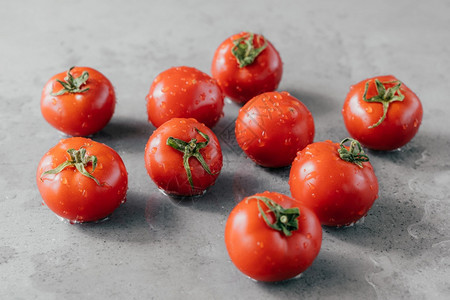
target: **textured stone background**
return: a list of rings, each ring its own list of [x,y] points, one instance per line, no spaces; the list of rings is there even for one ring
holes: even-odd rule
[[[450,295],[450,174],[448,89],[450,80],[450,2],[446,1],[216,1],[60,1],[2,1],[0,14],[0,299],[231,299],[285,299],[306,298],[337,299],[448,299]],[[315,117],[316,141],[328,139],[338,141],[347,135],[340,113],[349,86],[365,78],[383,74],[394,74],[416,92],[424,105],[424,119],[418,135],[404,149],[387,153],[368,151],[380,182],[380,196],[363,223],[344,229],[325,228],[322,249],[316,261],[300,278],[276,284],[257,283],[244,277],[230,262],[223,243],[224,223],[233,206],[245,196],[267,189],[290,194],[287,180],[290,169],[272,170],[258,167],[244,156],[234,141],[234,123],[239,107],[228,101],[224,117],[214,129],[220,139],[224,153],[224,168],[216,184],[204,197],[185,201],[174,201],[159,192],[146,174],[143,155],[145,144],[154,128],[147,123],[144,98],[154,77],[171,66],[188,65],[208,73],[215,48],[227,37],[244,29],[264,34],[278,48],[284,63],[284,74],[279,90],[287,90],[306,104]],[[99,224],[75,226],[61,222],[41,201],[34,178],[38,161],[62,136],[47,124],[41,116],[39,106],[41,88],[51,76],[73,65],[91,66],[103,72],[114,84],[118,98],[116,112],[110,124],[93,138],[116,149],[128,167],[130,183],[127,202],[117,210],[109,221]]]

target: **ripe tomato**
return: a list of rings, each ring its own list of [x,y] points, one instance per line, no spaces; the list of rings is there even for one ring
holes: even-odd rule
[[[113,87],[109,80],[102,74],[96,70],[86,67],[72,67],[67,73],[63,72],[52,77],[46,84],[43,89],[41,99],[41,111],[43,116],[47,122],[60,131],[72,136],[87,136],[97,132],[104,128],[110,120],[114,112],[116,99]]]
[[[378,181],[368,157],[364,153],[359,143],[355,140],[346,138],[340,144],[329,141],[317,142],[309,145],[299,152],[292,165],[290,173],[289,183],[292,196],[303,204],[314,210],[322,225],[335,226],[350,225],[366,215],[378,196]],[[351,142],[350,148],[343,146],[347,141]]]
[[[237,141],[239,145],[243,150],[253,161],[262,166],[269,167],[281,167],[290,165],[294,159],[297,152],[313,141],[315,131],[313,118],[311,113],[304,104],[286,92],[268,92],[255,97],[244,105],[240,110],[236,123],[235,132]]]
[[[128,180],[126,168],[120,156],[111,148],[105,145],[86,138],[75,137],[63,139],[43,156],[38,166],[36,177],[37,185],[45,204],[57,215],[74,223],[78,223],[101,220],[109,216],[121,203],[125,202]]]
[[[322,231],[319,221],[312,211],[295,200],[282,194],[267,191],[243,199],[231,212],[226,223],[225,232],[225,243],[231,260],[239,270],[251,278],[261,281],[279,281],[288,279],[296,276],[308,268],[312,263],[318,254],[321,246],[322,238]]]
[[[214,184],[221,170],[223,161],[221,149],[220,145],[216,136],[208,127],[194,119],[175,118],[168,121],[155,130],[148,140],[145,150],[145,164],[149,175],[161,191],[165,192],[166,194],[180,196],[190,196],[203,194],[206,189]]]
[[[213,77],[216,78],[225,95],[237,103],[245,103],[255,96],[262,93],[276,90],[281,79],[283,70],[281,58],[274,46],[266,39],[261,35],[246,32],[242,32],[230,37],[220,44],[214,55],[211,71]]]
[[[351,87],[343,106],[342,112],[346,128],[352,137],[360,141],[362,145],[375,150],[391,150],[399,148],[406,144],[414,137],[418,130],[422,120],[423,111],[421,103],[418,97],[403,83],[393,75],[376,77],[364,80]]]
[[[194,68],[184,66],[180,67],[173,67],[159,74],[154,80],[146,97],[148,117],[149,121],[156,127],[173,118],[194,118],[209,127],[213,127],[223,115],[224,97],[222,92],[215,79],[204,73]]]

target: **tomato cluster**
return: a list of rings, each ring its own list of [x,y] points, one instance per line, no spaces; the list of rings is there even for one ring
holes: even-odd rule
[[[423,110],[419,99],[404,83],[392,76],[380,76],[364,80],[351,87],[342,109],[344,123],[351,137],[336,143],[329,140],[314,142],[315,128],[313,116],[304,103],[285,91],[275,92],[281,80],[283,67],[279,53],[263,35],[242,32],[226,39],[216,50],[211,67],[212,77],[192,67],[183,66],[170,68],[162,72],[153,80],[146,98],[148,119],[156,128],[150,136],[144,150],[145,164],[149,177],[162,192],[172,197],[200,196],[216,182],[223,165],[221,146],[212,129],[222,117],[225,96],[242,106],[235,122],[236,141],[246,156],[262,167],[276,168],[290,166],[289,185],[292,197],[269,191],[246,197],[231,211],[225,226],[225,244],[232,262],[246,275],[259,281],[279,281],[295,277],[310,266],[319,253],[322,241],[322,225],[339,227],[353,224],[366,215],[377,198],[379,189],[377,177],[363,146],[376,150],[392,150],[403,146],[415,136],[422,120]],[[82,136],[90,136],[105,127],[113,115],[116,101],[113,87],[106,77],[92,68],[74,67],[65,72],[56,75],[47,82],[42,92],[41,109],[44,118],[55,128],[73,137],[62,140],[45,154],[39,164],[36,176],[37,185],[43,199],[49,208],[61,217],[75,223],[98,221],[108,217],[126,198],[128,175],[121,157],[110,147]]]

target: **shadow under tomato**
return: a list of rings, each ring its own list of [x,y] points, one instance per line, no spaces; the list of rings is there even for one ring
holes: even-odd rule
[[[324,93],[320,93],[308,90],[301,90],[295,88],[291,89],[286,89],[290,94],[302,102],[311,112],[315,116],[319,116],[327,113],[331,111],[331,112],[336,111],[340,114],[341,106],[337,107],[335,102],[328,94]]]
[[[118,151],[131,152],[142,152],[150,136],[154,130],[153,126],[145,120],[138,120],[130,118],[113,118],[109,124],[99,132],[93,135],[91,138],[99,142],[104,143]]]
[[[103,239],[116,240],[123,242],[131,242],[142,243],[151,241],[152,236],[148,233],[145,215],[146,207],[146,197],[145,195],[129,191],[127,194],[127,201],[117,208],[109,218],[109,219],[99,223],[89,223],[72,225],[87,234]]]
[[[364,275],[368,266],[364,261],[353,259],[354,255],[350,253],[339,254],[331,250],[325,250],[323,244],[321,251],[313,264],[298,277],[280,282],[257,282],[258,286],[274,295],[284,299],[298,299],[300,295],[303,298],[332,298],[339,294],[342,296],[342,291],[348,291],[349,294],[353,294],[357,298],[373,299],[376,296],[372,288],[366,283]],[[357,293],[365,296],[367,297],[357,297]]]
[[[365,247],[372,251],[383,252],[399,251],[408,256],[415,256],[427,250],[431,245],[415,239],[408,233],[408,227],[412,224],[418,223],[422,218],[425,210],[411,203],[402,202],[398,199],[385,197],[383,201],[377,200],[362,223],[356,224],[352,226],[339,228],[323,226],[324,234],[329,235],[342,241]]]

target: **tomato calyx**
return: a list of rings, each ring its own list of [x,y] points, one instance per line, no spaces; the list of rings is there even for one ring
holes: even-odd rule
[[[72,149],[68,149],[67,152],[69,154],[70,158],[55,168],[47,171],[43,172],[40,177],[41,181],[43,181],[43,177],[49,174],[57,174],[64,170],[65,168],[74,166],[81,174],[93,180],[100,186],[102,185],[96,178],[84,168],[90,163],[92,164],[92,171],[94,171],[97,165],[97,157],[92,155],[86,155],[86,149],[82,147],[78,150]]]
[[[383,114],[381,118],[374,124],[367,128],[374,128],[378,126],[385,120],[389,106],[392,102],[399,101],[403,101],[405,96],[401,93],[400,87],[402,83],[398,80],[381,83],[378,79],[375,79],[375,84],[378,95],[372,97],[367,100],[367,94],[370,80],[366,82],[363,96],[363,100],[370,103],[377,102],[383,104]],[[386,89],[385,84],[395,84],[395,85]]]
[[[267,41],[262,37],[264,43],[261,47],[255,48],[253,45],[254,33],[247,33],[246,35],[240,38],[233,40],[234,47],[230,50],[235,57],[238,63],[240,68],[244,67],[253,63],[256,58],[267,46]]]
[[[73,77],[73,76],[70,72],[76,67],[71,67],[68,71],[66,76],[63,81],[56,79],[56,81],[62,85],[63,89],[55,93],[51,93],[52,96],[57,96],[62,95],[66,93],[80,93],[85,92],[89,90],[89,88],[87,88],[81,89],[81,86],[86,83],[89,77],[89,72],[85,71],[78,77]]]
[[[251,197],[257,199],[257,203],[259,211],[262,217],[268,226],[273,229],[282,232],[286,236],[291,236],[293,231],[298,230],[298,222],[297,218],[300,216],[300,211],[298,207],[290,208],[286,209],[268,197],[260,196]],[[274,214],[276,220],[272,223],[268,218],[266,212],[270,212]],[[268,210],[264,211],[260,204],[260,200],[267,206]]]
[[[366,162],[369,161],[369,157],[365,154],[360,143],[356,140],[351,138],[344,138],[340,143],[340,147],[338,150],[341,159],[355,164],[361,168],[363,168],[362,162]],[[349,149],[348,149],[343,145],[350,140],[350,145]]]
[[[188,142],[175,138],[169,137],[166,142],[167,145],[183,153],[183,164],[192,190],[194,190],[194,185],[191,172],[189,163],[189,159],[192,157],[196,158],[200,163],[206,172],[211,175],[216,175],[216,173],[212,173],[210,169],[199,150],[206,147],[210,141],[209,136],[200,131],[199,129],[195,128],[198,134],[199,134],[207,141],[203,142],[197,142],[197,139],[192,139]]]

